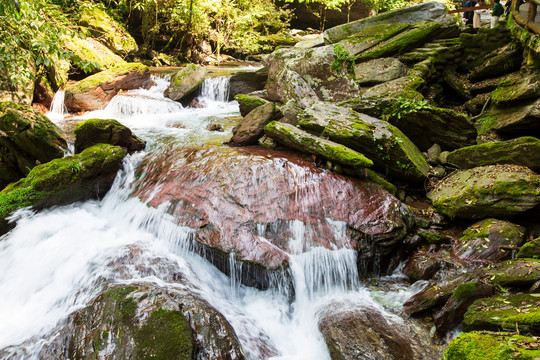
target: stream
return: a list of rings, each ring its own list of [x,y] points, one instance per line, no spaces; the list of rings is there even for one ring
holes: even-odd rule
[[[328,360],[331,356],[318,326],[319,319],[332,304],[353,309],[374,309],[391,323],[403,323],[400,307],[421,285],[408,286],[398,274],[377,280],[388,285],[382,288],[371,287],[361,280],[357,257],[344,223],[335,216],[340,203],[322,203],[318,193],[330,174],[293,155],[260,151],[234,150],[224,146],[240,116],[237,102],[228,100],[228,76],[209,77],[203,85],[199,99],[200,108],[185,107],[164,97],[163,92],[168,85],[168,77],[153,75],[155,85],[148,90],[135,90],[116,95],[104,110],[91,112],[78,117],[66,117],[61,91],[57,95],[48,117],[63,129],[71,129],[84,118],[113,118],[127,126],[148,143],[145,151],[127,156],[112,188],[103,199],[87,201],[36,212],[26,209],[13,214],[18,225],[0,240],[0,357],[4,359],[40,359],[42,351],[54,340],[59,325],[73,312],[83,308],[110,284],[147,283],[197,294],[222,313],[235,330],[247,359]],[[212,224],[235,221],[239,226],[215,226],[222,237],[256,240],[269,246],[266,254],[285,256],[290,268],[285,272],[277,272],[269,288],[259,289],[241,284],[244,268],[232,250],[229,259],[229,276],[220,271],[197,250],[196,236],[200,214],[193,209],[201,209]],[[230,196],[244,197],[245,207],[250,207],[252,202],[267,201],[265,213],[237,213],[227,202]],[[162,193],[172,181],[183,186],[181,204],[174,203]],[[294,190],[294,206],[281,203],[287,198],[272,194],[275,186]],[[279,250],[268,238],[273,233],[281,233]],[[173,272],[182,274],[185,279],[181,284],[174,281]],[[220,124],[223,132],[207,130],[212,124]],[[280,277],[284,273],[290,277],[293,289]],[[275,204],[288,206],[287,215],[279,215],[283,210]],[[122,263],[136,249],[138,255]],[[235,174],[243,174],[236,184]],[[320,208],[317,214],[305,217]],[[269,194],[270,200],[260,200]]]

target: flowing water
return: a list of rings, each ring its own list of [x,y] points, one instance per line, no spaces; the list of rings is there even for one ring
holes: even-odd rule
[[[261,344],[262,339],[276,349],[271,359],[324,360],[331,358],[317,324],[317,313],[324,305],[338,301],[375,307],[395,318],[386,308],[399,307],[412,290],[402,289],[394,293],[372,293],[360,284],[355,251],[348,246],[345,223],[328,217],[327,222],[337,239],[344,239],[340,245],[322,247],[310,244],[312,227],[297,219],[287,220],[288,234],[287,253],[294,290],[292,302],[290,290],[277,284],[265,291],[241,285],[242,267],[232,252],[229,258],[230,276],[225,275],[193,251],[194,228],[180,224],[168,210],[168,203],[155,207],[145,205],[153,198],[151,193],[145,201],[135,195],[136,173],[145,161],[166,151],[180,152],[194,146],[202,152],[222,149],[239,114],[237,102],[228,102],[227,77],[206,79],[199,102],[203,108],[186,108],[162,96],[169,80],[165,77],[153,77],[156,85],[149,90],[135,90],[116,96],[104,110],[91,112],[76,120],[99,117],[118,119],[147,141],[146,151],[128,157],[112,188],[104,199],[57,207],[35,213],[29,210],[21,210],[13,216],[18,225],[0,241],[0,346],[4,358],[39,358],[40,349],[54,338],[55,327],[71,313],[82,308],[109,284],[142,281],[173,288],[181,286],[202,297],[223,314],[235,329],[247,358],[256,360],[269,358]],[[280,164],[284,172],[274,175],[300,179],[293,186],[305,187],[309,179],[298,176],[298,172],[308,171],[299,166]],[[65,109],[61,100],[56,98],[49,117],[61,126],[74,121],[65,117]],[[112,265],[136,247],[142,255],[126,265],[126,271],[116,271]],[[176,284],[159,263],[169,263],[188,280],[183,284]],[[254,231],[262,240],[273,225],[258,223]],[[297,191],[298,203],[310,202],[301,197],[314,196],[310,191]],[[208,131],[208,125],[223,124],[224,132]],[[375,299],[384,304],[384,309]]]

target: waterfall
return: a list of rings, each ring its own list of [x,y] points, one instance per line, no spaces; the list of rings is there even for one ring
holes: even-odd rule
[[[47,115],[51,120],[56,121],[64,119],[64,116],[68,113],[67,109],[65,105],[65,91],[57,91],[54,96],[51,105],[51,109]]]
[[[282,158],[269,159],[264,155],[241,154],[280,169],[272,173],[273,182],[257,176],[262,169],[234,167],[238,162],[236,158],[227,160],[227,149],[220,144],[228,139],[234,123],[227,123],[224,133],[205,131],[211,121],[224,121],[239,114],[237,102],[228,102],[228,77],[208,78],[203,84],[201,98],[206,100],[206,108],[186,108],[162,96],[169,78],[152,77],[156,85],[148,90],[139,89],[118,94],[104,110],[90,112],[74,119],[80,120],[93,117],[114,118],[128,126],[149,143],[146,150],[126,158],[112,188],[104,198],[39,211],[21,210],[12,217],[18,225],[0,240],[0,358],[39,359],[39,350],[53,341],[59,325],[72,313],[83,308],[109,284],[126,284],[139,281],[191,292],[202,298],[224,315],[236,332],[248,360],[330,360],[330,355],[317,323],[317,310],[337,299],[352,298],[375,306],[374,298],[399,304],[392,294],[378,294],[376,298],[360,284],[356,253],[347,236],[347,224],[332,218],[327,210],[336,204],[318,204],[318,191],[325,191],[320,176]],[[203,257],[205,249],[195,240],[199,227],[179,224],[179,218],[169,211],[179,203],[164,202],[154,208],[151,203],[159,194],[161,183],[143,198],[137,192],[137,180],[151,175],[160,154],[164,158],[169,173],[179,169],[185,175],[193,162],[194,187],[210,174],[204,174],[205,152],[223,156],[222,161],[235,172],[252,174],[253,180],[243,191],[247,196],[262,196],[279,184],[296,190],[288,195],[298,204],[298,214],[310,207],[320,209],[320,220],[310,224],[298,218],[287,220],[280,224],[249,219],[242,219],[251,226],[253,236],[264,243],[268,234],[287,229],[288,270],[274,275],[269,289],[263,291],[241,285],[240,280],[245,270],[236,253],[230,252],[225,260],[231,270],[228,277]],[[312,240],[323,228],[331,232],[328,246],[317,245]],[[266,353],[262,342],[273,345],[275,353]],[[224,198],[235,183],[219,190]],[[174,154],[182,154],[184,162],[174,163]],[[285,284],[292,280],[294,295]],[[186,208],[195,210],[195,204],[185,203]],[[49,116],[59,111],[55,104]],[[176,280],[177,274],[182,274],[182,284]],[[54,97],[60,102],[60,92]]]

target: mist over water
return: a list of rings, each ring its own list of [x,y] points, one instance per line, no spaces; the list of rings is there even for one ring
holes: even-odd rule
[[[178,225],[174,216],[168,213],[166,203],[156,208],[147,205],[152,196],[143,201],[134,195],[135,175],[143,160],[167,151],[193,146],[214,148],[230,137],[233,121],[227,118],[239,116],[237,102],[228,102],[228,77],[208,78],[203,86],[199,101],[203,108],[185,107],[164,97],[163,92],[168,85],[168,78],[154,76],[155,87],[126,92],[115,96],[105,109],[87,113],[75,119],[114,118],[131,128],[139,136],[147,141],[147,150],[126,158],[113,187],[105,197],[98,201],[87,201],[36,212],[21,210],[13,216],[18,225],[0,240],[0,349],[7,349],[3,358],[37,358],[41,347],[53,338],[55,327],[71,313],[86,306],[101,290],[114,283],[146,282],[173,289],[186,289],[206,300],[227,318],[237,333],[244,353],[249,359],[312,360],[331,359],[324,340],[318,329],[318,311],[327,304],[335,303],[368,306],[387,312],[359,282],[356,252],[348,244],[345,223],[330,218],[326,219],[340,245],[330,249],[313,245],[309,240],[313,229],[300,220],[290,220],[287,224],[291,236],[288,241],[289,271],[294,287],[294,298],[287,288],[278,286],[280,279],[275,280],[276,286],[265,291],[241,285],[242,267],[232,252],[229,258],[232,276],[227,276],[192,251],[195,229]],[[60,91],[48,116],[60,126],[67,118]],[[289,166],[283,175],[293,179],[309,179],[311,175],[299,166]],[[308,197],[316,195],[307,186],[295,194],[299,203],[310,203]],[[400,293],[397,301],[392,293],[376,295],[388,302],[400,302],[406,298]],[[213,132],[206,129],[213,123],[224,123],[224,132]],[[173,270],[182,273],[186,279],[181,283],[173,282],[171,274]],[[269,224],[257,224],[257,235],[263,239]],[[277,355],[268,356],[264,351],[263,342],[275,348]],[[388,313],[388,318],[399,322],[398,316]]]

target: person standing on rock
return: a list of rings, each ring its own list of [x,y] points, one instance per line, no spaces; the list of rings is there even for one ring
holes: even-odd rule
[[[493,28],[499,23],[500,16],[502,16],[503,15],[505,10],[503,6],[500,4],[500,0],[494,0],[494,4],[491,15],[491,23],[490,27]]]
[[[476,33],[481,26],[481,16],[483,15],[490,14],[484,9],[477,9],[479,10],[474,10],[473,23],[473,28],[476,29]],[[479,0],[475,7],[477,7],[485,5],[484,0]]]

